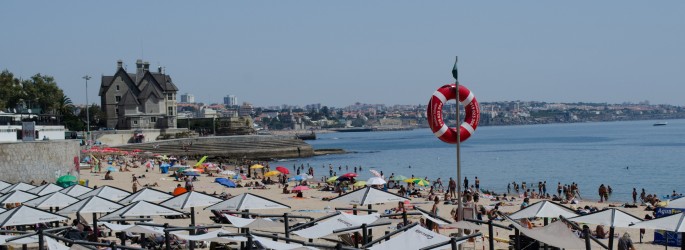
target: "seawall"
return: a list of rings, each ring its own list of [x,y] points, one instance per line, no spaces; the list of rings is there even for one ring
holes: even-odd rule
[[[145,143],[129,144],[116,146],[116,148],[129,151],[136,150],[147,151],[165,155],[186,156],[193,158],[198,158],[206,155],[211,158],[254,159],[290,158],[309,157],[314,156],[314,150],[310,145],[301,140],[286,136],[258,135],[246,135],[242,136],[223,136],[188,138],[167,140]]]
[[[43,141],[25,142],[0,143],[0,172],[1,170],[0,180],[12,183],[33,181],[39,183],[43,180],[50,182],[54,182],[60,176],[75,170],[74,157],[79,157],[79,141],[75,140],[57,140]]]

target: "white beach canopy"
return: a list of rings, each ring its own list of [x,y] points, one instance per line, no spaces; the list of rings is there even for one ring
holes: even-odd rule
[[[80,185],[73,185],[58,192],[64,193],[70,196],[74,197],[78,197],[93,190],[91,188]]]
[[[170,208],[177,209],[184,209],[198,207],[209,206],[217,203],[223,200],[213,196],[193,191],[187,192],[175,197],[169,199],[159,204]]]
[[[56,213],[66,215],[68,214],[79,213],[83,214],[88,213],[107,213],[112,212],[124,206],[115,202],[101,197],[95,196],[91,196],[91,197],[83,199],[79,201],[64,208]]]
[[[418,224],[412,227],[388,240],[370,247],[367,249],[374,250],[384,250],[407,249],[419,249],[450,240],[450,238],[426,229]],[[449,245],[439,249],[449,248]],[[459,241],[457,244],[463,243],[465,241]]]
[[[4,193],[5,194],[11,192],[15,190],[19,190],[26,191],[37,187],[23,182],[19,182],[19,183],[14,184],[5,188],[1,190],[0,189],[0,193]]]
[[[143,188],[137,192],[130,195],[126,197],[119,201],[119,203],[126,204],[131,203],[142,200],[152,202],[161,202],[173,197],[173,196],[169,194],[155,189],[149,188]]]
[[[7,182],[3,181],[0,180],[0,190],[4,189],[10,186],[11,186],[13,185]]]
[[[332,217],[311,227],[291,232],[305,238],[315,239],[323,237],[332,234],[335,230],[358,226],[365,224],[370,224],[375,222],[380,219],[380,215],[376,213],[377,214],[361,215],[354,215],[343,213]]]
[[[564,216],[566,218],[576,217],[577,215],[574,211],[559,204],[549,201],[544,200],[533,204],[510,215],[509,217],[516,220],[518,219],[538,217],[536,218],[556,218],[560,216]]]
[[[243,242],[247,241],[247,238],[242,236],[225,236],[219,237],[218,234],[230,234],[234,232],[232,232],[220,229],[203,234],[199,235],[188,235],[187,232],[183,233],[178,231],[170,233],[177,236],[182,239],[192,241],[206,241],[222,243],[239,242]]]
[[[366,205],[370,204],[383,203],[404,201],[408,200],[408,199],[392,193],[387,192],[377,189],[370,187],[366,187],[343,195],[330,200],[329,201],[343,202],[354,205]]]
[[[368,179],[366,183],[368,185],[382,185],[387,183],[383,178],[379,177],[372,177]]]
[[[318,249],[316,248],[304,246],[300,244],[294,243],[286,243],[282,242],[274,241],[271,239],[252,235],[253,240],[256,242],[260,245],[265,249],[282,250],[308,249]]]
[[[23,204],[43,209],[53,207],[65,207],[70,205],[79,201],[79,200],[66,194],[59,192],[56,192],[44,195],[25,202]]]
[[[39,196],[20,190],[15,190],[0,197],[0,204],[17,203],[22,203],[35,198]]]
[[[12,226],[21,225],[28,225],[32,224],[45,223],[66,220],[70,219],[64,216],[52,213],[42,210],[28,206],[21,206],[16,208],[0,213],[0,227]]]
[[[88,198],[94,196],[102,197],[103,198],[114,201],[118,201],[130,195],[130,192],[117,188],[109,186],[103,186],[76,197],[80,199]]]
[[[452,222],[444,220],[444,219],[437,217],[431,215],[422,211],[418,210],[417,210],[423,217],[434,222],[435,223],[441,225],[448,225],[452,223]]]
[[[44,237],[45,243],[48,249],[49,250],[67,250],[71,249],[70,247],[60,243],[51,237]]]
[[[100,218],[99,220],[112,220],[119,219],[127,217],[150,216],[164,216],[183,215],[184,213],[180,211],[160,205],[156,204],[146,201],[138,201],[128,205],[110,213]]]
[[[634,224],[629,227],[634,228],[642,228],[660,230],[664,230],[676,232],[681,232],[681,233],[685,232],[685,213],[679,213],[677,214],[671,215],[655,219],[639,222]]]
[[[132,233],[153,234],[160,235],[164,235],[164,227],[158,227],[138,225],[121,225],[104,222],[99,222],[98,225],[102,225],[114,231],[120,231]]]
[[[34,189],[30,189],[26,191],[28,192],[40,196],[52,193],[57,192],[63,189],[63,188],[57,185],[50,183],[33,188]]]
[[[215,210],[234,210],[238,211],[242,210],[267,209],[290,208],[290,206],[280,203],[264,197],[249,193],[243,193],[211,206],[204,209]]]
[[[577,236],[574,232],[571,231],[565,223],[560,220],[552,223],[546,226],[533,229],[529,229],[521,225],[514,221],[513,223],[514,227],[527,236],[551,246],[564,249],[586,249],[585,241]],[[593,246],[592,249],[599,247],[596,243],[592,242]]]
[[[23,238],[15,240],[8,242],[6,240],[11,238],[15,238],[21,235],[0,235],[0,245],[20,245],[27,244],[38,243],[38,239],[39,240],[37,235]]]
[[[269,219],[263,218],[250,219],[242,218],[225,214],[222,215],[227,218],[231,223],[233,227],[240,228],[248,228],[252,229],[263,228],[270,228],[277,227],[281,228],[284,226],[283,223],[277,222]]]
[[[615,208],[611,208],[580,216],[567,219],[571,221],[596,225],[601,225],[611,227],[621,227],[623,228],[628,227],[632,224],[642,221],[641,219],[630,214],[624,212]]]
[[[669,201],[666,207],[668,208],[672,208],[685,209],[685,197],[682,197],[672,200]]]

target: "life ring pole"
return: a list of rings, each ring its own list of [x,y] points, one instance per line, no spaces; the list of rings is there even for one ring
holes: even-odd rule
[[[464,217],[464,211],[462,203],[462,192],[461,188],[462,184],[461,175],[460,152],[460,145],[461,141],[460,134],[461,134],[459,129],[457,130],[456,149],[457,175],[457,202],[458,206],[457,211],[457,220],[462,221]],[[453,78],[455,79],[456,103],[456,118],[455,123],[459,127],[460,121],[460,100],[459,91],[458,70],[457,68],[458,56],[455,56],[455,62],[452,71]],[[458,233],[459,237],[463,236],[463,229],[459,228]],[[461,246],[458,248],[461,249]]]

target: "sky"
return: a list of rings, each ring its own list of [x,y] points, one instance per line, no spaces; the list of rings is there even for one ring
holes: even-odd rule
[[[459,82],[472,90],[479,101],[609,102],[614,103],[649,101],[653,104],[685,105],[685,6],[685,1],[444,1],[362,0],[340,1],[80,1],[3,1],[0,18],[3,28],[0,37],[0,70],[6,69],[23,78],[39,73],[54,76],[58,84],[76,104],[86,104],[85,75],[93,76],[87,91],[89,102],[99,103],[98,91],[101,75],[114,75],[117,60],[123,60],[129,72],[135,71],[135,59],[149,61],[153,70],[162,65],[179,89],[179,94],[192,93],[198,102],[221,103],[224,96],[231,94],[256,106],[320,104],[339,107],[358,102],[376,104],[426,104],[434,91],[444,84],[454,82],[451,72],[455,56],[459,56]]]

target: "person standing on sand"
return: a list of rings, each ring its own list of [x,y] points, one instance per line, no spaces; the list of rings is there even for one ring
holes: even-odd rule
[[[475,180],[475,188],[476,190],[474,191],[479,192],[480,192],[480,181],[476,175]]]
[[[618,241],[618,250],[635,250],[635,248],[629,234],[626,232]]]
[[[543,181],[542,188],[542,192],[541,194],[547,195],[546,181]]]
[[[468,190],[468,186],[469,188],[468,184],[468,180],[466,176],[464,179],[464,189],[467,190]]]
[[[557,192],[559,197],[561,197],[562,189],[563,189],[561,184],[562,183],[558,182]]]
[[[632,195],[633,200],[633,204],[636,204],[637,194],[636,188],[633,188]]]
[[[456,185],[457,185],[455,181],[454,181],[452,177],[450,177],[449,184],[449,192],[452,198],[456,197]]]
[[[641,202],[642,201],[644,204],[646,197],[646,193],[644,188],[643,187],[640,195]]]
[[[132,187],[133,193],[137,192],[137,185],[140,185],[139,181],[138,183],[138,178],[134,175],[136,174],[132,174]]]
[[[598,202],[604,202],[604,198],[606,197],[606,193],[607,191],[605,186],[603,185],[605,184],[601,184],[598,190],[598,193],[600,197],[600,201]]]

